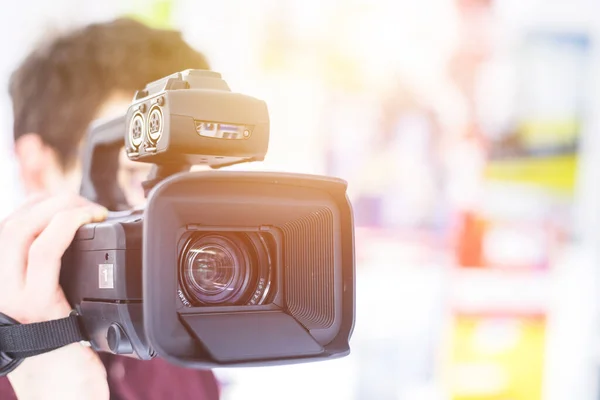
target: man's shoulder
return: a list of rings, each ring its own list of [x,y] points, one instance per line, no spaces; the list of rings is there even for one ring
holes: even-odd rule
[[[0,399],[5,400],[17,400],[17,398],[7,377],[0,377]]]
[[[116,398],[125,400],[144,399],[148,400],[170,398],[182,399],[215,400],[219,399],[220,390],[218,382],[212,371],[188,369],[171,364],[159,358],[147,361],[143,361],[128,357],[118,356],[102,353],[100,355],[106,367],[111,393],[115,394]]]
[[[111,355],[106,353],[101,353],[100,356],[106,368],[111,392],[111,400],[159,400],[171,398],[175,399],[218,400],[220,396],[220,389],[218,381],[211,370],[195,370],[178,367],[158,358],[148,361],[143,361],[127,357]],[[9,380],[5,377],[0,377],[0,400],[17,400]]]

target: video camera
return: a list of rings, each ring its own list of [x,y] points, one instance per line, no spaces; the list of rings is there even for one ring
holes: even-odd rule
[[[189,172],[192,165],[205,164],[217,169],[238,163],[263,160],[269,143],[269,116],[266,104],[258,99],[231,91],[219,73],[206,70],[186,70],[155,81],[137,92],[125,116],[94,126],[87,139],[81,195],[112,210],[106,221],[82,226],[63,258],[60,283],[79,318],[94,350],[147,360],[157,356],[184,367],[201,368],[287,364],[335,358],[348,354],[355,314],[355,267],[353,218],[344,180],[321,176],[266,172],[207,171]],[[131,160],[155,165],[144,186],[147,204],[141,209],[131,209],[117,183],[118,155],[123,147]]]

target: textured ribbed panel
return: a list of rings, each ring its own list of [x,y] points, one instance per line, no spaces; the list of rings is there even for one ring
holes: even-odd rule
[[[334,321],[334,268],[333,215],[329,209],[323,208],[304,217],[286,224],[282,228],[285,237],[284,241],[285,279],[286,286],[285,295],[288,308],[291,314],[308,329],[322,329],[330,327]]]

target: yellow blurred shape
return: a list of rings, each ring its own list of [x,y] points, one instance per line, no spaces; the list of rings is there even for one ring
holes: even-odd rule
[[[550,146],[568,146],[576,141],[580,127],[578,120],[574,118],[560,121],[534,120],[522,123],[519,128],[519,135],[523,144],[527,147]]]
[[[137,11],[126,15],[126,16],[137,20],[151,27],[161,29],[174,29],[172,18],[172,13],[175,1],[171,0],[133,0],[134,7],[131,7]]]
[[[465,315],[458,314],[455,319],[452,331],[451,352],[451,360],[447,368],[452,400],[537,400],[542,398],[542,387],[545,340],[545,318],[540,315],[505,316]]]
[[[567,154],[567,155],[517,159],[513,159],[492,161],[486,166],[484,173],[484,177],[489,180],[528,184],[545,188],[562,193],[571,194],[575,186],[577,167],[577,156],[574,154]]]

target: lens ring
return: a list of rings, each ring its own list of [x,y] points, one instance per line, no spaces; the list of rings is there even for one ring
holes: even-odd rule
[[[270,235],[262,233],[260,234],[254,233],[247,236],[255,252],[255,261],[253,265],[253,286],[247,301],[247,305],[257,305],[264,304],[271,295],[273,281],[274,277],[273,259],[271,252],[275,246],[267,239]]]

